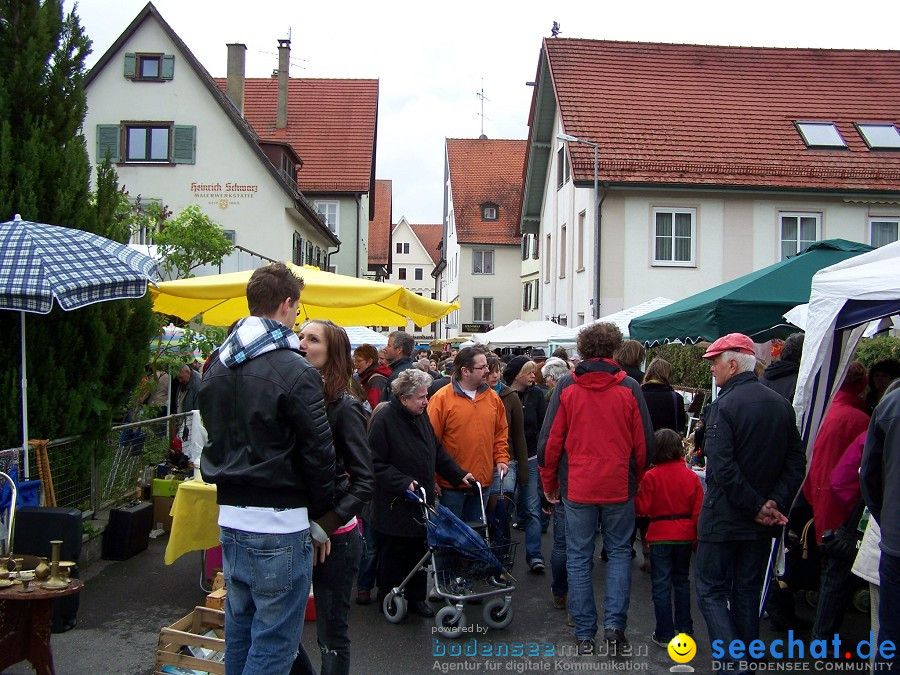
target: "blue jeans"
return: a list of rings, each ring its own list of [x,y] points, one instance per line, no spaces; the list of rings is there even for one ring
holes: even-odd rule
[[[361,543],[361,537],[358,529],[331,536],[331,550],[324,563],[317,563],[313,568],[313,582],[316,617],[317,640],[321,655],[321,675],[347,675],[350,671],[350,643],[348,617],[350,609],[352,584],[359,567]],[[298,655],[291,674],[308,673],[312,675],[316,672],[301,644]]]
[[[312,545],[308,530],[286,534],[265,534],[248,532],[223,527],[220,534],[224,573],[228,590],[225,607],[226,672],[248,675],[268,675],[288,672],[298,651],[312,572]]]
[[[652,596],[656,620],[655,632],[658,639],[667,641],[682,632],[690,634],[693,630],[693,625],[690,607],[690,565],[692,553],[691,543],[665,544],[650,544]],[[673,594],[674,596],[674,622],[673,619]]]
[[[553,546],[550,559],[551,567],[551,591],[554,596],[565,597],[568,593],[566,542],[566,524],[565,509],[562,504],[556,504],[553,510]]]
[[[541,536],[542,532],[540,499],[537,492],[539,481],[539,470],[536,458],[528,460],[529,480],[528,485],[522,487],[522,494],[519,503],[523,511],[525,529],[526,563],[530,565],[534,561],[544,561],[541,549]]]
[[[821,639],[830,640],[838,633],[844,617],[845,607],[849,597],[849,586],[851,579],[851,574],[852,563],[823,553],[821,559],[821,566],[820,585],[815,618],[811,639]]]
[[[700,542],[696,561],[695,580],[698,605],[706,621],[710,640],[722,640],[726,650],[723,662],[728,662],[727,646],[736,638],[748,644],[759,637],[759,608],[764,576],[771,545],[771,539],[754,540],[719,542]]]
[[[357,591],[370,591],[375,586],[377,570],[377,535],[371,523],[365,521],[360,519],[363,537],[363,544],[361,552],[359,572],[357,582]]]
[[[604,605],[604,627],[624,631],[626,627],[632,578],[630,537],[634,527],[634,504],[632,499],[620,504],[583,504],[564,499],[566,524],[568,586],[568,608],[575,622],[575,637],[579,640],[594,639],[598,628],[598,618],[592,581],[597,519],[602,521],[602,539],[609,558],[606,573]]]
[[[482,504],[479,503],[477,490],[473,489],[442,488],[442,492],[439,500],[441,504],[447,508],[467,524],[478,523],[482,523]],[[488,492],[484,490],[483,497],[486,502],[488,496]]]
[[[509,469],[503,478],[501,491],[501,483],[499,473],[495,467],[494,479],[489,491],[487,518],[491,535],[491,539],[495,544],[504,545],[510,543],[510,508],[515,495],[518,464],[516,460],[510,460]]]
[[[896,660],[898,651],[900,647],[900,557],[889,554],[882,550],[879,566],[880,583],[879,630],[878,638],[879,646],[889,639],[895,647],[892,658],[888,658],[879,653],[875,663],[883,664],[892,663]]]

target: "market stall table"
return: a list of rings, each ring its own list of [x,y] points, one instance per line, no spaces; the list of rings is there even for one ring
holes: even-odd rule
[[[171,511],[172,524],[164,559],[166,564],[170,565],[182,555],[192,551],[205,551],[219,546],[218,507],[216,500],[216,486],[195,480],[182,482],[177,489]]]
[[[18,584],[0,589],[0,672],[12,665],[26,659],[31,663],[38,675],[51,675],[55,673],[50,642],[53,613],[53,600],[80,592],[84,585],[82,581],[74,578],[67,588],[48,590],[41,588],[39,582],[32,582],[31,591],[26,593],[21,591],[22,586]]]

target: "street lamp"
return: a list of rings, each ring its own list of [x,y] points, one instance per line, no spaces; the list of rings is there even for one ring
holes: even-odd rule
[[[598,179],[598,144],[590,141],[584,140],[568,134],[558,133],[556,138],[561,141],[579,143],[592,146],[594,156],[594,170],[593,175],[595,208],[594,213],[594,276],[593,299],[593,320],[599,319],[599,311],[600,299],[599,295],[600,289],[600,207]]]

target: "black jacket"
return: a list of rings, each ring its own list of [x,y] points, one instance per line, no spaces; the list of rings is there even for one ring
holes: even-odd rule
[[[398,399],[392,398],[389,405],[379,410],[372,419],[369,434],[369,442],[372,452],[376,481],[373,524],[376,530],[396,536],[425,537],[421,506],[406,499],[405,492],[414,479],[425,489],[428,503],[433,503],[435,486],[434,478],[435,472],[454,485],[459,484],[466,474],[444,449],[434,433],[428,414],[413,415]]]
[[[381,401],[383,402],[391,400],[392,396],[391,386],[399,374],[405,370],[415,367],[412,357],[402,357],[389,364],[391,374],[382,393]]]
[[[783,361],[776,361],[769,364],[766,368],[763,374],[759,379],[760,383],[783,396],[793,402],[800,364],[796,363]]]
[[[521,392],[517,392],[523,405],[525,438],[528,450],[528,459],[536,458],[538,438],[547,408],[547,402],[543,391],[536,386],[532,386]]]
[[[209,438],[203,452],[201,470],[204,481],[217,484],[217,503],[226,505],[286,508],[308,507],[309,518],[316,518],[333,509],[335,474],[335,454],[324,404],[322,380],[318,372],[296,350],[278,349],[260,355],[234,368],[228,368],[217,358],[211,363],[201,382],[199,394],[199,406]]]
[[[706,417],[704,451],[707,458],[707,487],[700,514],[698,536],[700,541],[718,542],[767,538],[775,535],[775,528],[759,525],[753,520],[766,500],[773,499],[785,515],[805,475],[806,457],[796,424],[793,407],[785,398],[762,385],[753,373],[746,372],[733,376],[723,387],[719,396],[710,406]]]
[[[438,390],[451,383],[452,378],[451,375],[446,375],[434,380],[428,388],[428,397],[431,398]]]
[[[652,423],[654,432],[664,428],[672,429],[680,433],[685,431],[686,425],[686,416],[683,399],[671,386],[658,382],[648,382],[641,386]]]
[[[375,481],[371,455],[366,435],[367,415],[361,402],[346,390],[339,398],[327,407],[327,416],[332,435],[336,458],[336,477],[334,510],[339,518],[338,526],[342,525],[362,512],[364,506],[373,498]]]

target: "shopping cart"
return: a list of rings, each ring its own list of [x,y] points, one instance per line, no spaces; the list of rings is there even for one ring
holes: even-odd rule
[[[476,600],[483,600],[482,617],[488,628],[503,629],[510,625],[513,619],[512,594],[515,589],[515,580],[511,573],[518,543],[492,544],[487,536],[487,521],[483,504],[481,484],[474,482],[482,508],[482,521],[475,526],[484,536],[462,521],[447,508],[439,504],[433,508],[427,503],[424,488],[415,493],[407,490],[406,497],[421,505],[425,524],[429,550],[398,586],[392,589],[385,597],[383,603],[384,614],[389,622],[398,623],[407,614],[407,601],[404,596],[404,590],[416,573],[425,570],[431,578],[434,592],[447,603],[436,613],[435,620],[439,635],[449,638],[458,638],[463,634],[467,621],[464,611],[466,604]]]

